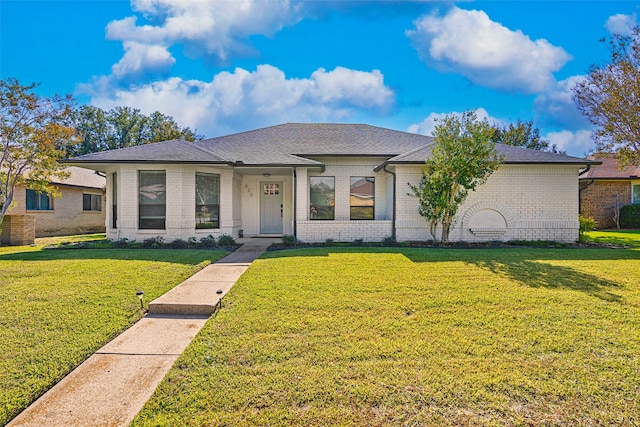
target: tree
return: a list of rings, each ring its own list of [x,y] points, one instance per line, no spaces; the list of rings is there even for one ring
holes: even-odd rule
[[[36,95],[33,90],[39,85],[34,83],[26,86],[21,85],[18,79],[11,78],[0,81],[0,223],[13,204],[15,186],[19,184],[27,184],[29,188],[41,192],[56,196],[56,189],[49,183],[52,177],[64,178],[66,174],[57,160],[63,157],[65,151],[59,150],[74,136],[74,130],[63,124],[71,113],[73,100],[69,95],[65,97],[56,96],[49,98]]]
[[[67,156],[74,156],[113,149],[121,148],[174,139],[183,139],[189,141],[193,141],[204,138],[189,128],[179,126],[173,118],[157,111],[148,116],[141,113],[139,109],[128,107],[117,107],[107,111],[94,106],[82,106],[72,113],[68,124],[77,130],[79,138],[71,144],[66,147]]]
[[[549,141],[541,138],[539,128],[535,126],[532,120],[528,121],[523,121],[518,119],[516,123],[502,124],[498,124],[494,125],[494,133],[492,138],[492,142],[508,145],[556,153],[561,152],[554,143],[552,146]]]
[[[425,168],[420,183],[416,186],[409,184],[411,191],[409,195],[419,198],[419,212],[429,224],[431,234],[435,242],[447,243],[454,218],[460,205],[466,198],[469,192],[485,182],[499,166],[503,159],[495,150],[495,144],[492,140],[494,129],[486,120],[478,121],[474,111],[468,111],[459,116],[451,114],[439,120],[433,133],[434,139],[430,157],[425,161]],[[441,225],[441,237],[438,241],[436,232],[438,225]]]
[[[613,35],[609,41],[609,46],[611,57],[609,63],[592,65],[584,79],[576,84],[572,90],[572,98],[580,112],[594,125],[593,136],[599,153],[615,153],[621,168],[631,164],[640,164],[640,30],[636,27],[630,36]]]

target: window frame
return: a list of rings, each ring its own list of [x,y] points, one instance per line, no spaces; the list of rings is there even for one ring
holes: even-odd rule
[[[331,221],[335,220],[335,176],[309,176],[309,219],[321,221],[322,220]],[[328,204],[313,203],[313,190],[314,184],[312,184],[312,180],[332,180],[332,187],[329,188],[332,190],[332,196],[330,199]],[[328,213],[329,212],[331,213],[331,217],[319,217],[317,216],[321,210]],[[314,185],[320,185],[320,183]]]
[[[220,229],[220,174],[205,172],[195,172],[194,199],[195,228],[198,230],[207,229]],[[198,177],[205,178],[215,178],[217,187],[217,203],[198,203]],[[202,220],[207,213],[211,213],[210,217],[215,216],[215,220],[211,221],[199,222],[199,215],[202,215]],[[204,212],[203,209],[207,209],[211,212]]]
[[[102,195],[90,193],[83,193],[83,212],[102,212]],[[88,208],[87,210],[86,200],[87,196],[89,199]],[[97,202],[97,206],[93,205],[96,200]]]
[[[640,182],[632,182],[631,185],[632,204],[640,204]],[[636,197],[636,190],[637,192],[638,197]]]
[[[350,220],[355,221],[360,221],[375,220],[375,177],[359,176],[350,176],[350,189],[349,193],[350,203]],[[353,194],[352,190],[354,182],[354,180],[364,180],[372,183],[373,187],[371,195],[372,206],[353,205]],[[364,210],[361,208],[366,208],[371,211],[370,217],[362,218],[354,218],[354,209],[359,210]]]
[[[166,208],[167,204],[166,197],[167,193],[166,170],[138,170],[138,230],[166,230]],[[142,178],[145,174],[163,175],[163,190],[155,190],[158,195],[162,194],[164,199],[163,203],[142,203],[142,198],[152,199],[149,197],[143,196],[141,191],[143,187],[141,186]],[[148,207],[155,207],[161,214],[150,215],[148,214],[142,215],[143,210],[150,210],[154,209]]]
[[[112,201],[111,199],[112,205],[111,214],[112,224],[111,224],[113,229],[117,229],[117,195],[118,197],[117,190],[117,173],[113,173],[112,176]]]
[[[54,210],[53,202],[53,198],[45,192],[39,193],[37,191],[27,188],[25,194],[25,211],[38,211],[49,212]],[[37,207],[34,208],[33,206],[29,207],[29,196],[30,192],[37,196]],[[42,203],[43,199],[47,201],[48,208],[42,208]]]

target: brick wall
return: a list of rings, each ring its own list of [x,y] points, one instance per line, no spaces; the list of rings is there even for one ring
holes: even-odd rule
[[[620,203],[620,207],[631,203],[631,183],[628,181],[602,181],[598,180],[591,183],[588,181],[581,182],[580,203],[580,214],[584,216],[596,219],[599,229],[615,228],[615,223],[613,219],[616,198],[619,197]]]
[[[52,198],[53,210],[45,211],[26,211],[26,188],[22,186],[16,186],[14,197],[15,206],[8,213],[15,215],[29,214],[35,216],[35,229],[36,237],[79,234],[105,231],[105,220],[106,202],[104,190],[66,186],[59,185],[60,198]],[[83,211],[83,194],[95,194],[101,196],[101,211]]]
[[[0,236],[0,243],[7,245],[18,245],[20,246],[33,244],[35,239],[35,216],[31,215],[5,215],[3,219],[2,228],[2,232]]]

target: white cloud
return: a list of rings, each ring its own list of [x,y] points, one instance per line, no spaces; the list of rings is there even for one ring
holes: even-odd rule
[[[608,31],[612,34],[617,34],[624,35],[628,36],[632,34],[632,29],[638,25],[636,13],[630,14],[632,15],[617,14],[609,17],[605,25]]]
[[[435,113],[431,112],[421,123],[409,125],[408,132],[431,136],[434,130],[438,120],[444,119],[448,115],[453,114],[459,116],[463,114],[459,112],[443,113]],[[487,119],[491,123],[502,123],[504,121],[491,117],[484,108],[477,108],[475,111],[477,119],[482,120]]]
[[[297,23],[302,17],[300,4],[285,0],[199,1],[168,0],[132,0],[133,9],[154,24],[138,24],[138,16],[133,16],[111,22],[106,26],[106,39],[122,41],[125,49],[125,55],[119,63],[113,66],[120,77],[128,72],[140,73],[148,69],[154,70],[161,59],[163,67],[171,64],[175,61],[165,48],[178,44],[182,45],[186,54],[193,57],[200,56],[217,59],[224,62],[231,54],[244,53],[252,49],[245,43],[251,35],[271,35],[285,26]],[[159,47],[164,47],[164,52],[160,55]]]
[[[126,52],[119,62],[112,66],[112,72],[115,77],[119,78],[127,76],[135,76],[141,73],[156,72],[166,72],[172,67],[175,61],[165,46],[157,45],[149,45],[136,42],[126,41],[123,45]]]
[[[591,131],[587,130],[581,130],[574,132],[565,130],[557,132],[549,132],[543,137],[548,140],[553,144],[557,145],[558,149],[566,151],[570,155],[582,157],[582,156],[586,155],[596,148],[591,136]]]
[[[213,135],[244,130],[255,127],[294,121],[328,121],[343,120],[353,115],[357,110],[384,111],[394,103],[394,92],[384,84],[384,76],[377,70],[367,72],[338,67],[332,71],[318,69],[309,78],[288,79],[282,70],[270,65],[261,65],[253,72],[238,68],[231,72],[223,72],[214,76],[212,81],[186,80],[177,77],[125,89],[107,90],[108,85],[94,87],[91,104],[107,109],[123,105],[134,107],[147,114],[156,110],[172,116],[183,125],[198,129],[201,133]]]
[[[571,57],[564,49],[554,46],[544,39],[532,40],[520,30],[513,31],[498,23],[491,20],[484,11],[474,10],[464,10],[453,6],[446,15],[440,17],[436,14],[426,15],[415,21],[415,29],[406,32],[422,60],[436,68],[459,73],[474,83],[495,89],[528,93],[536,93],[544,90],[555,81],[552,73],[560,69]]]
[[[536,114],[536,121],[541,125],[558,127],[573,130],[577,130],[584,129],[590,126],[589,121],[582,116],[572,98],[572,88],[585,76],[576,75],[555,83],[542,93],[535,98],[533,107]]]

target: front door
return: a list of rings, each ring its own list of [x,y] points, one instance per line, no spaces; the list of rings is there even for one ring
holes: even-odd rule
[[[283,234],[283,205],[282,182],[266,181],[260,183],[261,188],[260,197],[260,234]]]

